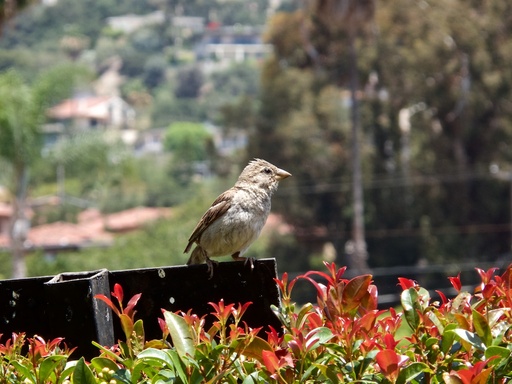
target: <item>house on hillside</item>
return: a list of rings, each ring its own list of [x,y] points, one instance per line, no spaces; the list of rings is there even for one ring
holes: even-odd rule
[[[272,45],[263,43],[261,38],[263,27],[247,26],[221,26],[213,23],[208,26],[201,42],[196,48],[196,52],[198,59],[211,60],[219,62],[240,62],[251,59],[262,59],[272,52]]]
[[[154,25],[160,25],[166,22],[166,17],[164,11],[158,10],[144,15],[129,14],[107,18],[107,23],[110,28],[129,34],[134,32],[142,28]],[[177,32],[179,36],[185,37],[189,37],[195,34],[203,34],[205,22],[203,17],[191,16],[178,16],[180,15],[170,17],[170,22]]]
[[[153,25],[158,25],[164,23],[165,19],[164,11],[157,11],[144,15],[129,14],[118,16],[108,17],[107,22],[108,26],[115,30],[121,31],[125,33],[131,33],[143,27]]]
[[[50,146],[56,142],[62,135],[95,130],[108,132],[109,135],[119,137],[127,144],[133,144],[136,138],[135,123],[136,114],[134,109],[125,101],[120,96],[83,96],[65,100],[48,110],[47,114],[53,122],[45,125],[42,129],[46,145]]]
[[[123,129],[129,129],[133,128],[135,121],[135,111],[128,103],[118,96],[86,96],[67,99],[48,110],[48,116],[54,120],[62,123],[72,130],[85,130],[110,128]]]

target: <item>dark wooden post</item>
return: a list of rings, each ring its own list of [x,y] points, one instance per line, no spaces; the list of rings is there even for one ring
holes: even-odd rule
[[[46,319],[49,324],[47,331],[47,337],[65,337],[65,341],[68,345],[78,347],[77,355],[93,356],[98,354],[98,349],[91,344],[93,340],[103,345],[110,346],[114,344],[113,330],[113,323],[118,320],[113,318],[111,309],[102,301],[94,298],[95,294],[103,294],[109,297],[109,274],[107,269],[97,271],[74,273],[62,273],[45,283],[45,288],[47,300]]]
[[[161,331],[157,321],[157,317],[163,317],[161,309],[186,312],[190,309],[196,314],[201,316],[210,314],[213,310],[209,302],[218,303],[222,298],[226,304],[252,302],[243,319],[253,328],[271,326],[279,330],[281,325],[269,306],[273,305],[279,306],[280,298],[278,289],[274,280],[277,276],[277,267],[275,259],[263,259],[254,261],[254,269],[242,262],[221,262],[215,267],[213,276],[210,280],[206,265],[177,266],[131,270],[113,271],[110,276],[111,290],[116,282],[123,287],[126,300],[135,294],[143,293],[137,306],[137,317],[143,319],[147,339],[161,338]],[[118,322],[114,322],[116,339],[123,337]],[[207,317],[206,322],[213,320]]]
[[[124,340],[119,321],[104,302],[93,297],[99,293],[109,297],[115,284],[119,283],[124,290],[125,304],[132,295],[142,293],[136,309],[138,318],[143,320],[147,340],[160,339],[162,335],[157,319],[162,316],[161,309],[186,312],[190,309],[199,316],[208,315],[214,310],[208,302],[218,303],[222,298],[226,304],[253,302],[244,315],[243,320],[252,328],[272,326],[279,331],[281,325],[271,309],[271,305],[280,306],[279,290],[274,280],[277,276],[276,259],[264,259],[254,261],[254,267],[242,262],[222,262],[215,266],[213,277],[209,278],[206,265],[180,266],[113,271],[102,270],[89,272],[65,273],[53,277],[41,277],[0,281],[0,333],[8,336],[13,332],[25,332],[29,338],[36,334],[48,339],[63,337],[68,346],[77,347],[76,356],[84,356],[89,359],[99,354],[98,349],[91,344],[92,340],[109,347],[120,339]],[[207,323],[213,322],[213,316],[206,316]]]

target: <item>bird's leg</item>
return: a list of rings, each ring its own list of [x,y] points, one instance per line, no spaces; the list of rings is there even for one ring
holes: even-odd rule
[[[188,261],[187,260],[187,265],[201,264],[206,261],[207,256],[208,257],[206,252],[200,245],[196,245]]]
[[[213,276],[214,269],[213,266],[217,264],[218,264],[218,262],[210,259],[208,256],[204,256],[206,257],[207,271],[209,275],[209,279],[211,279]]]
[[[254,258],[250,257],[244,257],[240,256],[240,252],[237,252],[231,255],[234,261],[244,261],[244,265],[248,265],[246,264],[249,263],[252,271],[254,268]]]
[[[199,245],[197,245],[194,249],[188,261],[187,260],[187,265],[202,264],[204,261],[207,265],[207,271],[209,275],[210,280],[213,276],[213,269],[214,271],[213,265],[218,263],[218,262],[211,260],[208,256],[206,251]]]

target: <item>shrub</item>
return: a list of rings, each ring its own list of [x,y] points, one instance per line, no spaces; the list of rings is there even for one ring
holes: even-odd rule
[[[281,306],[272,308],[282,323],[282,329],[253,329],[243,321],[244,312],[252,304],[211,303],[213,323],[207,327],[206,317],[199,317],[190,311],[175,313],[163,310],[163,318],[158,320],[162,330],[162,339],[146,341],[142,320],[136,320],[136,306],[141,294],[133,296],[125,306],[122,287],[115,285],[112,295],[116,302],[100,294],[96,299],[105,301],[119,318],[125,335],[125,340],[110,348],[97,345],[100,355],[87,362],[82,358],[77,361],[68,359],[71,352],[60,339],[46,341],[37,336],[30,338],[15,334],[0,347],[0,372],[3,382],[52,383],[184,383],[318,383],[358,382],[363,383],[505,383],[512,378],[512,270],[510,266],[502,275],[495,275],[496,269],[477,270],[482,281],[471,293],[463,291],[460,276],[449,278],[457,294],[452,300],[439,292],[440,301],[433,301],[429,292],[410,279],[400,278],[402,311],[377,309],[378,292],[369,274],[349,279],[342,278],[346,269],[326,263],[327,272],[311,271],[290,281],[286,273],[277,283],[283,296]],[[295,283],[302,279],[309,281],[317,291],[317,303],[297,307],[290,297]],[[406,336],[402,336],[405,324],[409,329]],[[28,345],[28,353],[22,352]]]

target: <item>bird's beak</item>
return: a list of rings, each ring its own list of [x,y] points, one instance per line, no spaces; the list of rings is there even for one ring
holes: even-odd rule
[[[289,177],[292,176],[290,173],[282,169],[278,168],[276,172],[277,180],[279,181]]]

